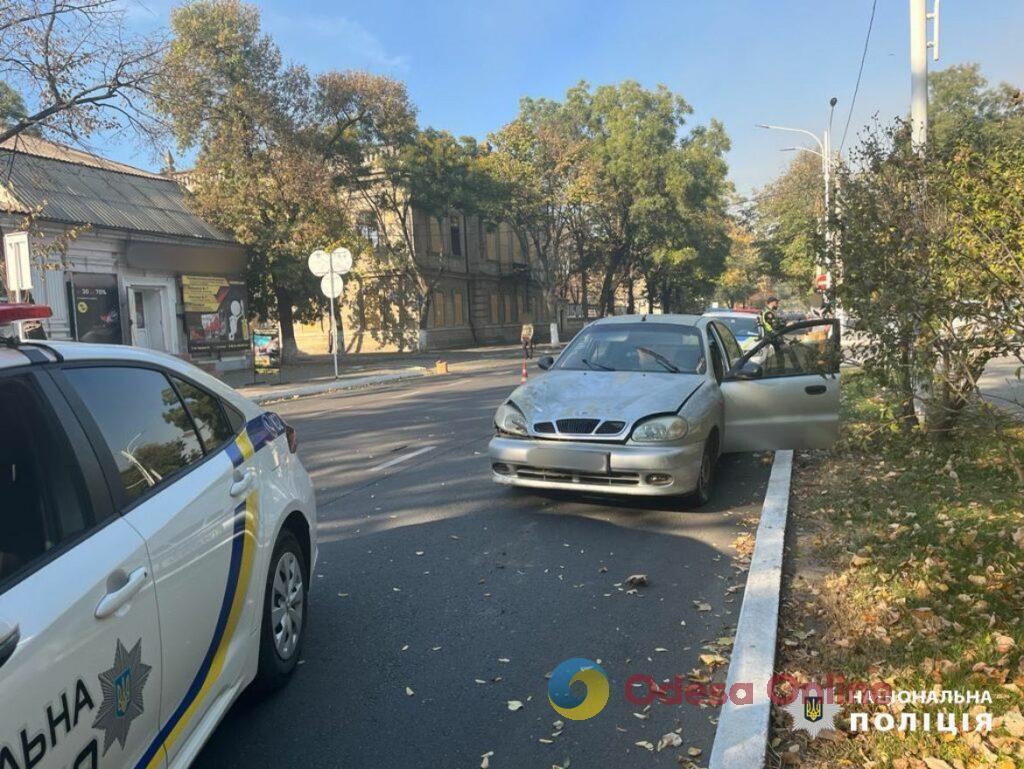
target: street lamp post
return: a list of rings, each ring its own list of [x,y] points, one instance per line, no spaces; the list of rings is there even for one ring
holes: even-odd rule
[[[812,137],[820,149],[801,147],[784,148],[788,151],[806,151],[821,157],[824,183],[824,232],[826,247],[826,254],[831,253],[833,242],[830,218],[831,214],[831,192],[832,160],[831,143],[832,123],[835,107],[838,101],[836,97],[832,97],[829,102],[829,109],[827,125],[821,138],[810,130],[767,124],[756,124],[760,128],[800,133]],[[828,276],[828,284],[831,285],[831,274],[826,263],[822,272]]]

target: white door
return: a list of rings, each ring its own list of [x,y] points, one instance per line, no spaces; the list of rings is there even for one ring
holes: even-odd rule
[[[163,288],[128,286],[130,319],[133,343],[135,346],[162,351],[167,351],[163,305]]]
[[[131,767],[144,758],[160,723],[161,653],[156,596],[145,540],[123,519],[116,516],[97,461],[75,417],[46,375],[0,376],[0,422],[5,428],[0,450],[0,665],[0,767]],[[164,765],[163,753],[157,753],[152,766]]]
[[[258,637],[254,632],[254,597],[262,595],[262,579],[253,575],[258,517],[256,470],[234,443],[235,432],[219,400],[192,384],[157,369],[117,365],[97,367],[65,367],[64,376],[86,406],[110,450],[105,457],[119,486],[116,500],[124,517],[146,540],[152,560],[161,624],[163,680],[161,695],[161,728],[156,742],[172,762],[178,759],[196,730],[208,727],[229,703],[229,694],[242,683],[247,658],[253,660]]]
[[[769,336],[741,358],[724,377],[721,387],[725,403],[725,436],[722,449],[727,452],[784,449],[827,448],[837,439],[839,422],[839,392],[840,334],[838,321],[826,319],[802,322],[786,327],[781,333]]]

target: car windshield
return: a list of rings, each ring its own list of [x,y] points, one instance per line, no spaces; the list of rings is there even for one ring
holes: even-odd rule
[[[758,336],[758,324],[756,316],[752,315],[748,317],[722,316],[716,319],[727,324],[737,338],[744,338]]]
[[[589,326],[580,332],[561,356],[554,368],[570,370],[663,372],[668,373],[703,373],[705,365],[704,351],[700,332],[695,327],[664,323],[636,322]]]

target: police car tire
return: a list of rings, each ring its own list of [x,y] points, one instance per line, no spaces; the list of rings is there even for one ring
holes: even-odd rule
[[[301,547],[295,535],[286,528],[279,535],[272,554],[266,580],[260,636],[259,663],[257,673],[251,688],[257,696],[267,695],[280,688],[289,680],[300,659],[308,622],[308,600],[309,580]],[[299,637],[295,651],[287,660],[281,658],[275,647],[271,620],[273,581],[276,567],[285,552],[291,552],[296,558],[302,575],[303,591],[303,613]]]

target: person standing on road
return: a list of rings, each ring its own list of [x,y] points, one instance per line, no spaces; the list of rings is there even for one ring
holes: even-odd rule
[[[759,315],[759,320],[765,335],[775,334],[779,329],[781,325],[778,318],[777,313],[779,302],[778,298],[774,296],[769,296],[766,302],[765,307]]]
[[[532,322],[527,322],[523,324],[521,332],[521,339],[524,357],[533,358],[534,346],[533,338],[534,334],[534,328]]]

